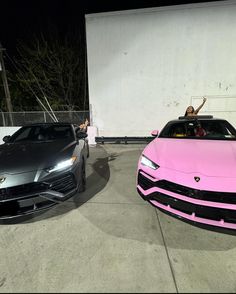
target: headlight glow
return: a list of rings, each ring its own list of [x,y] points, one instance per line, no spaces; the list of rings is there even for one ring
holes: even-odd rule
[[[52,172],[61,170],[69,167],[73,165],[77,157],[75,156],[71,157],[70,159],[62,161],[58,163],[53,167],[49,169],[48,168],[48,172],[52,173],[50,172]]]
[[[143,155],[142,154],[141,160],[141,164],[155,170],[159,168],[159,166],[145,156]]]

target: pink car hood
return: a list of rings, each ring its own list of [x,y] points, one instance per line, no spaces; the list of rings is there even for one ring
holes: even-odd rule
[[[156,163],[161,167],[179,171],[185,173],[201,173],[202,175],[218,177],[236,177],[236,141],[205,140],[187,139],[177,139],[157,138],[150,143],[144,150],[143,154]]]

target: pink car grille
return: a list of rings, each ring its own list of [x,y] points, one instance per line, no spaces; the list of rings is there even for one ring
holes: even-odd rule
[[[158,202],[167,206],[168,205],[172,208],[190,215],[194,212],[196,217],[218,221],[223,220],[228,223],[236,223],[236,214],[234,210],[220,208],[216,208],[205,206],[195,205],[195,204],[180,200],[161,193],[153,193],[148,196],[149,201],[150,200],[154,200]]]
[[[192,198],[207,201],[223,203],[232,204],[236,204],[236,193],[206,191],[194,189],[174,183],[169,181],[163,180],[158,181],[154,182],[147,178],[139,172],[138,177],[138,182],[140,186],[142,189],[147,190],[154,187],[162,188],[162,189]]]

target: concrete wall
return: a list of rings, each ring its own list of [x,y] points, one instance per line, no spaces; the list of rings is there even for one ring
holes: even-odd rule
[[[192,105],[196,108],[202,101],[202,96],[206,95],[208,100],[201,114],[213,114],[214,116],[226,118],[236,126],[236,82],[235,78],[236,68],[236,1],[219,1],[217,2],[203,3],[137,10],[86,15],[87,50],[88,56],[89,94],[93,125],[98,127],[99,136],[144,136],[149,135],[152,129],[160,129],[169,120],[184,114],[187,106]]]
[[[4,136],[11,135],[19,129],[21,127],[0,127],[0,144],[3,144],[4,143],[2,139]]]

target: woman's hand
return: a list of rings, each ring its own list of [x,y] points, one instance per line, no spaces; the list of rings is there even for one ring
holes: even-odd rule
[[[194,111],[194,113],[196,116],[205,103],[207,99],[204,95],[203,97],[203,101],[201,105]]]
[[[85,125],[88,126],[89,122],[87,118],[86,117]]]

